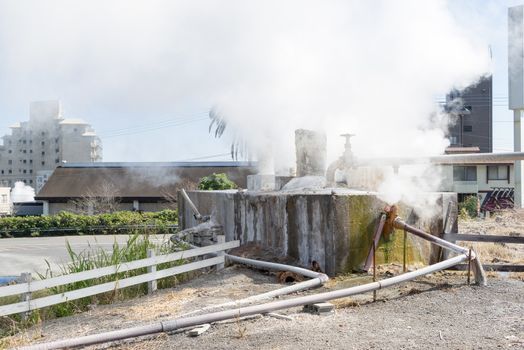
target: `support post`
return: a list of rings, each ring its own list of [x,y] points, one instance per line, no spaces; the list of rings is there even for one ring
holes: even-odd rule
[[[407,253],[407,248],[408,234],[405,229],[404,232],[404,250],[402,260],[402,272],[406,272],[407,271],[407,267],[406,266],[408,258]]]
[[[523,194],[524,174],[524,162],[521,160],[516,160],[514,166],[514,184],[515,188],[514,195],[514,204],[515,208],[524,208]],[[514,152],[522,152],[522,140],[521,140],[523,132],[522,131],[523,124],[522,123],[522,118],[524,115],[524,110],[520,109],[514,109]]]
[[[225,235],[217,235],[217,244],[221,244],[226,242]],[[216,265],[216,270],[219,271],[223,269],[224,269],[225,265],[226,264],[222,263]],[[217,251],[217,256],[225,256],[225,252],[223,250],[218,252]]]
[[[157,279],[148,282],[148,294],[150,294],[154,293],[157,289]],[[157,269],[155,264],[151,266],[147,267],[147,273],[156,272]],[[148,249],[147,252],[147,257],[150,258],[155,256],[155,251],[152,249]]]
[[[467,284],[470,285],[471,268],[471,253],[472,251],[470,247],[468,255],[468,267],[467,280]]]
[[[20,314],[20,315],[23,321],[27,320],[30,313],[30,308],[31,292],[26,292],[28,293],[23,293],[20,298],[22,303],[23,302],[27,302],[29,307],[28,308],[29,310]],[[20,282],[23,283],[28,283],[28,284],[30,288],[31,280],[32,280],[31,273],[21,273],[20,278]]]

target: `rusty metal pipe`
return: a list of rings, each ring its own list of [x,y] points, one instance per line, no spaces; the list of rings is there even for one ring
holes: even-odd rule
[[[410,225],[403,221],[400,217],[396,217],[393,222],[393,226],[398,229],[407,231],[415,235],[431,242],[443,248],[448,249],[457,253],[462,254],[468,254],[468,249],[452,243],[440,238],[427,233],[417,228]],[[475,256],[473,253],[473,259]]]
[[[378,247],[378,244],[383,231],[386,220],[386,214],[382,214],[379,220],[379,222],[377,228],[373,237],[372,245],[368,254],[365,265],[364,266],[364,270],[368,271],[370,267],[373,259],[373,255],[372,255],[374,247]]]

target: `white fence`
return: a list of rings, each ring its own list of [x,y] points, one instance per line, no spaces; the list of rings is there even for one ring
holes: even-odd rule
[[[225,259],[223,251],[240,246],[238,240],[164,255],[153,256],[143,259],[106,267],[41,280],[29,281],[24,283],[0,287],[0,297],[6,297],[16,295],[21,295],[21,302],[0,306],[0,316],[22,313],[49,306],[81,298],[111,291],[143,283],[150,282],[150,287],[159,279],[215,265],[223,266]],[[148,267],[147,273],[127,278],[80,289],[52,295],[31,300],[31,293],[46,289],[124,272],[145,267]],[[217,253],[215,257],[210,258],[156,271],[156,265],[208,254]]]

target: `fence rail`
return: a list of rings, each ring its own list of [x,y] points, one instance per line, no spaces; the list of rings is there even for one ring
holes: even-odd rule
[[[452,242],[461,241],[491,243],[518,244],[524,244],[524,237],[518,236],[485,235],[477,234],[468,234],[446,233],[442,237],[446,240]],[[484,268],[487,270],[505,272],[524,272],[524,265],[514,264],[490,264],[488,265],[484,264]],[[451,269],[458,270],[463,270],[467,269],[467,265],[456,265]]]
[[[16,295],[22,295],[24,301],[16,303],[0,306],[0,316],[26,312],[48,306],[62,303],[143,283],[211,266],[223,266],[225,261],[223,251],[240,246],[238,240],[164,255],[160,255],[120,264],[46,279],[26,282],[9,286],[0,287],[0,297],[4,297]],[[31,293],[50,288],[110,275],[146,267],[155,267],[160,264],[203,255],[218,252],[218,256],[161,270],[149,269],[147,273],[89,287],[34,299],[30,298]]]

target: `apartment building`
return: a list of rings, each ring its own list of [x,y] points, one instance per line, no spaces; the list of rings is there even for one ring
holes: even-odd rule
[[[8,187],[0,187],[0,216],[3,216],[11,214],[11,207],[10,192],[10,188]]]
[[[37,193],[43,186],[55,168],[65,162],[97,162],[102,160],[102,146],[100,140],[91,126],[81,119],[69,119],[62,116],[60,101],[42,101],[30,103],[29,121],[20,122],[10,127],[12,133],[1,137],[0,152],[0,186],[13,187],[15,182],[21,181],[30,186],[34,187]]]
[[[455,148],[466,147],[478,147],[481,153],[490,153],[493,149],[493,143],[492,110],[493,106],[492,87],[492,76],[481,79],[478,83],[467,88],[461,91],[455,90],[450,92],[446,97],[445,109],[448,113],[450,117],[450,125],[448,135],[450,141],[451,147]]]

